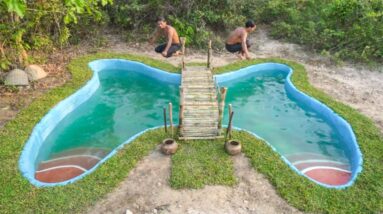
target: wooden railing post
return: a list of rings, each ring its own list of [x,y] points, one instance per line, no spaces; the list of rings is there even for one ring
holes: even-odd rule
[[[184,103],[183,92],[183,88],[181,85],[179,88],[180,93],[180,97],[179,112],[179,129],[183,128],[182,127],[184,111]]]
[[[172,110],[173,106],[172,108],[172,104],[170,101],[169,106],[169,120],[171,132],[172,139],[173,137],[173,115]]]
[[[220,90],[221,97],[219,107],[219,115],[218,128],[221,133],[222,126],[223,114],[225,104],[225,100],[227,91],[227,88],[226,87],[222,87]]]
[[[181,48],[182,54],[182,69],[185,69],[185,48],[186,38],[184,37],[180,37],[180,39],[182,46],[182,50]]]
[[[213,41],[209,40],[208,47],[208,53],[207,64],[207,68],[210,69],[211,69],[211,59],[212,55],[211,57],[212,53],[212,42]]]
[[[163,112],[164,122],[165,133],[167,133],[167,127],[166,114],[166,108],[163,108]]]

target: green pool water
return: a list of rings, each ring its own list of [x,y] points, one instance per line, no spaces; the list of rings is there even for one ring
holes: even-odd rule
[[[65,117],[46,139],[39,154],[36,165],[39,161],[50,159],[50,157],[62,151],[78,148],[99,148],[111,151],[124,142],[130,137],[148,128],[163,125],[163,107],[167,107],[169,102],[173,102],[173,114],[178,116],[178,104],[179,86],[174,84],[165,83],[132,71],[126,70],[105,70],[99,73],[100,87],[93,96]],[[178,118],[174,118],[174,123],[177,123]]]
[[[335,128],[330,125],[319,115],[308,107],[301,104],[287,95],[284,86],[286,79],[286,73],[276,70],[265,70],[265,71],[250,75],[244,78],[219,85],[228,87],[226,102],[232,104],[235,115],[233,119],[233,125],[255,133],[270,143],[282,155],[287,156],[291,154],[304,153],[313,153],[323,155],[329,159],[348,163],[345,146],[337,132]],[[224,119],[225,123],[229,120],[226,112]]]

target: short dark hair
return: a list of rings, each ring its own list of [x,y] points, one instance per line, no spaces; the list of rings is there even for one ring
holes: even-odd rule
[[[253,28],[255,25],[254,21],[252,20],[248,20],[245,24],[246,28]]]
[[[156,22],[163,21],[161,22],[166,22],[166,20],[163,16],[159,16],[158,18],[157,16]]]

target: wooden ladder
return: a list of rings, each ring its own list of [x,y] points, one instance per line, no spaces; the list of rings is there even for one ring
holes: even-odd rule
[[[211,67],[211,42],[209,42],[208,62],[207,67],[203,66],[186,66],[184,60],[184,53],[185,49],[184,46],[185,40],[181,38],[183,55],[182,60],[182,77],[180,89],[180,105],[179,120],[180,140],[212,139],[223,138],[221,134],[221,126],[224,103],[226,92],[226,88],[221,89],[222,93],[220,97],[222,102],[218,103],[218,94],[220,94],[212,74]]]

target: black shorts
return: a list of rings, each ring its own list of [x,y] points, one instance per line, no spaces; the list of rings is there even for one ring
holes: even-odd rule
[[[226,48],[229,52],[233,53],[240,52],[243,50],[242,47],[242,43],[237,43],[235,44],[226,44]],[[246,42],[247,48],[250,48],[251,45],[249,39],[247,39]]]
[[[170,57],[177,51],[181,49],[181,48],[180,44],[172,44],[169,49],[167,53],[166,57]],[[158,53],[162,53],[165,49],[167,44],[165,43],[163,44],[162,44],[156,47],[155,50]]]

